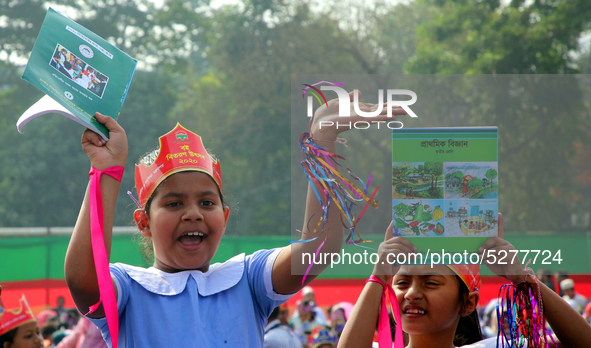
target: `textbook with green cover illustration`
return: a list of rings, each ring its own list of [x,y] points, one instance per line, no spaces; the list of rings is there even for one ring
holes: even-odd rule
[[[441,253],[443,248],[447,252],[475,252],[489,237],[498,236],[498,127],[464,127],[462,128],[405,128],[392,131],[392,198],[394,234],[410,238],[411,242],[422,252]]]
[[[104,139],[108,139],[108,130],[94,118],[95,111],[116,119],[123,104],[136,68],[137,61],[89,30],[62,15],[50,8],[47,13],[22,78],[34,85],[47,95],[26,111],[18,120],[17,127],[20,133],[27,122],[43,114],[56,112],[62,114],[100,134]]]

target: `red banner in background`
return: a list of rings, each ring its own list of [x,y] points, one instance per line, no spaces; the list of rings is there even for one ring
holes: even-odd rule
[[[37,314],[44,309],[57,307],[57,298],[62,295],[65,299],[65,308],[76,308],[66,284],[65,280],[46,279],[42,280],[10,282],[3,282],[2,301],[7,309],[17,306],[21,295],[25,295],[33,312]],[[325,309],[339,302],[346,302],[355,303],[365,284],[365,279],[355,278],[353,279],[316,279],[310,285],[314,289],[317,305]],[[480,305],[484,306],[492,299],[497,297],[500,286],[507,283],[498,277],[482,277],[483,287],[479,290],[480,296]],[[591,274],[589,275],[573,275],[568,277],[574,280],[576,292],[588,298],[591,298]],[[286,302],[291,313],[295,308],[297,302],[303,296],[299,293]],[[557,283],[554,288],[558,288]]]
[[[57,307],[57,298],[63,296],[65,300],[64,306],[68,308],[75,308],[74,302],[67,287],[65,280],[44,279],[42,280],[7,282],[1,284],[3,288],[2,293],[2,301],[6,309],[14,308],[23,293],[26,297],[28,302],[34,314],[37,315],[40,311],[44,309]]]

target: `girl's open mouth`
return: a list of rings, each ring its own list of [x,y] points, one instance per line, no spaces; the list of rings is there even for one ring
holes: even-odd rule
[[[409,317],[419,317],[426,314],[428,312],[427,311],[417,306],[405,306],[405,307],[403,310],[403,314]]]
[[[423,310],[417,309],[411,309],[407,310],[403,313],[410,314],[423,314],[427,313]]]
[[[186,246],[193,246],[198,245],[202,242],[205,235],[201,233],[197,232],[189,232],[191,233],[186,233],[184,234],[178,239],[180,243]]]

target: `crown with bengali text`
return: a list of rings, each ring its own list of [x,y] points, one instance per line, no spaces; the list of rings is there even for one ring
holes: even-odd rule
[[[35,322],[35,318],[28,304],[24,295],[23,294],[20,300],[20,308],[13,310],[4,310],[4,308],[0,306],[0,336],[24,324],[31,322]]]
[[[461,279],[466,285],[470,292],[477,291],[481,288],[482,282],[481,284],[480,267],[478,264],[448,264],[447,266],[458,275]]]
[[[201,137],[178,123],[173,129],[159,138],[160,148],[158,155],[155,160],[150,166],[143,163],[136,165],[135,172],[135,183],[140,201],[141,206],[144,207],[149,198],[161,182],[171,175],[179,172],[188,171],[197,171],[209,174],[217,184],[222,193],[222,180],[221,175],[220,162],[212,158],[204,148]]]

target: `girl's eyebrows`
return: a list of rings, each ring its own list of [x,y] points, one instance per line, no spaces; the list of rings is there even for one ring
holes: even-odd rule
[[[432,271],[434,272],[429,272],[418,274],[412,272],[404,273],[399,273],[395,275],[400,276],[408,276],[406,277],[413,276],[418,276],[422,278],[432,276],[443,276],[445,275],[436,271]]]
[[[184,192],[170,191],[172,192],[168,192],[163,195],[162,198],[177,197],[183,197],[188,195],[186,194],[188,193]],[[216,191],[212,190],[207,190],[198,193],[198,196],[219,195],[218,194]]]
[[[168,192],[163,195],[162,198],[177,197],[185,196],[186,194],[182,192],[176,192],[170,191],[172,192]]]
[[[200,196],[213,195],[218,195],[218,192],[217,192],[213,190],[208,190],[201,192]]]

